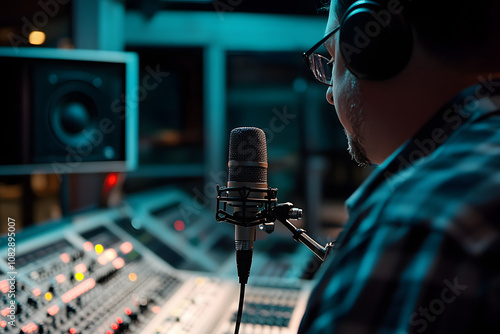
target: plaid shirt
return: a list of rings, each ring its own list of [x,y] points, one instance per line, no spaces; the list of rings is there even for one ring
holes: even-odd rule
[[[376,170],[348,200],[349,220],[337,243],[337,247],[323,267],[321,277],[311,296],[298,333],[316,334],[329,333],[353,334],[372,333],[390,334],[417,333],[500,333],[500,87],[500,83],[480,77],[481,84],[466,89],[445,106],[411,139],[404,144]]]

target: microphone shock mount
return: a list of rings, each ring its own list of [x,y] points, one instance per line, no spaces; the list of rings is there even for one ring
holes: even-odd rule
[[[294,241],[299,241],[307,247],[323,262],[329,253],[334,247],[334,242],[330,242],[323,246],[318,243],[308,235],[304,229],[300,229],[294,226],[288,219],[295,220],[301,219],[303,214],[302,209],[294,208],[292,203],[289,202],[277,204],[277,188],[255,188],[243,186],[244,187],[220,187],[217,184],[217,191],[216,220],[220,222],[224,221],[232,224],[247,227],[258,225],[260,230],[270,233],[274,231],[276,219],[281,223],[292,233]],[[234,207],[239,207],[244,215],[238,215],[228,212],[228,205]],[[246,207],[258,207],[257,213],[252,216],[246,215]],[[234,196],[235,192],[239,196]]]

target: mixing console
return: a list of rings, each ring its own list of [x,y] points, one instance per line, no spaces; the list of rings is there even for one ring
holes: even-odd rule
[[[244,308],[240,330],[241,333],[250,334],[264,333],[275,334],[289,334],[296,333],[305,305],[308,294],[308,290],[304,290],[304,286],[300,284],[291,282],[275,281],[277,282],[267,282],[263,285],[261,284],[250,286],[246,292]],[[222,334],[233,334],[235,325],[237,305],[235,300],[233,305],[229,308],[229,315],[223,318],[227,320],[221,322],[219,327],[215,332]]]
[[[6,262],[7,256],[2,255],[0,265],[0,333],[36,333],[141,334],[177,333],[216,334],[232,333],[237,309],[238,288],[235,272],[228,273],[225,268],[234,266],[234,252],[228,249],[226,259],[221,252],[230,242],[222,240],[222,244],[215,244],[222,239],[231,239],[233,231],[215,223],[208,212],[198,211],[198,217],[191,217],[189,223],[182,221],[190,231],[184,238],[172,237],[171,227],[165,227],[165,216],[176,222],[180,219],[175,213],[180,203],[189,203],[189,197],[178,191],[164,191],[162,196],[154,195],[164,208],[172,208],[159,219],[148,209],[151,204],[147,196],[137,197],[124,206],[67,218],[59,222],[23,231],[16,236],[15,261]],[[295,333],[300,321],[310,289],[310,283],[291,277],[276,277],[276,271],[272,277],[251,277],[247,291],[241,333]],[[206,223],[222,228],[222,232],[209,236]],[[8,255],[8,241],[5,236],[0,242],[0,253]],[[213,246],[208,248],[192,244],[195,239],[202,239]],[[266,266],[272,265],[272,260],[268,257]],[[196,237],[196,231],[204,235]]]
[[[138,253],[130,242],[123,241],[103,226],[84,233],[86,239],[79,235],[73,235],[67,239],[58,240],[19,256],[17,260],[17,273],[12,274],[14,285],[13,292],[10,297],[8,293],[9,279],[3,278],[0,282],[3,294],[0,308],[5,319],[2,326],[6,332],[25,333],[138,333],[152,318],[156,309],[163,305],[182,283],[180,279],[161,270],[150,260]],[[14,305],[15,311],[10,318],[10,305]]]

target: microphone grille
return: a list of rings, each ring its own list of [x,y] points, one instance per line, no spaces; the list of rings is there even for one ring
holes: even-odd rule
[[[267,184],[267,154],[266,137],[264,131],[258,128],[252,127],[240,127],[232,130],[230,135],[229,148],[229,157],[230,165],[228,171],[228,181],[258,183]],[[248,162],[253,163],[259,163],[266,164],[265,166],[253,165],[252,164],[244,165]],[[236,163],[241,165],[233,165]]]
[[[246,161],[267,163],[267,156],[266,137],[264,131],[259,128],[253,127],[240,127],[232,130],[230,134],[229,153],[229,160],[238,161]]]

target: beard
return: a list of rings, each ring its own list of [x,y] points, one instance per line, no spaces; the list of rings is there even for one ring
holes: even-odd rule
[[[365,125],[365,117],[364,117],[362,101],[360,94],[359,82],[355,79],[351,78],[349,93],[344,95],[347,99],[343,105],[343,109],[348,111],[346,115],[350,124],[351,134],[344,128],[345,133],[348,141],[348,151],[350,154],[352,159],[357,162],[359,166],[370,166],[374,164],[369,159],[364,148],[363,126]]]
[[[372,163],[368,158],[366,155],[365,151],[362,144],[362,139],[351,136],[346,130],[344,130],[348,141],[348,151],[350,154],[352,159],[355,160],[358,164],[359,167],[368,166],[372,165]]]
[[[352,74],[348,70],[337,75],[339,77],[337,85],[332,85],[334,101],[333,105],[337,115],[344,129],[348,143],[348,151],[352,159],[357,162],[360,167],[374,165],[367,156],[364,146],[364,142],[363,129],[366,124],[365,115],[361,95],[360,81]]]
[[[365,123],[363,108],[359,91],[359,83],[355,79],[351,83],[351,89],[352,95],[350,96],[349,103],[350,110],[348,114],[350,125],[351,123],[352,135],[345,129],[344,129],[348,142],[348,151],[350,154],[352,159],[357,162],[359,166],[370,166],[372,163],[367,156],[364,146],[364,138],[362,135],[362,129]]]

